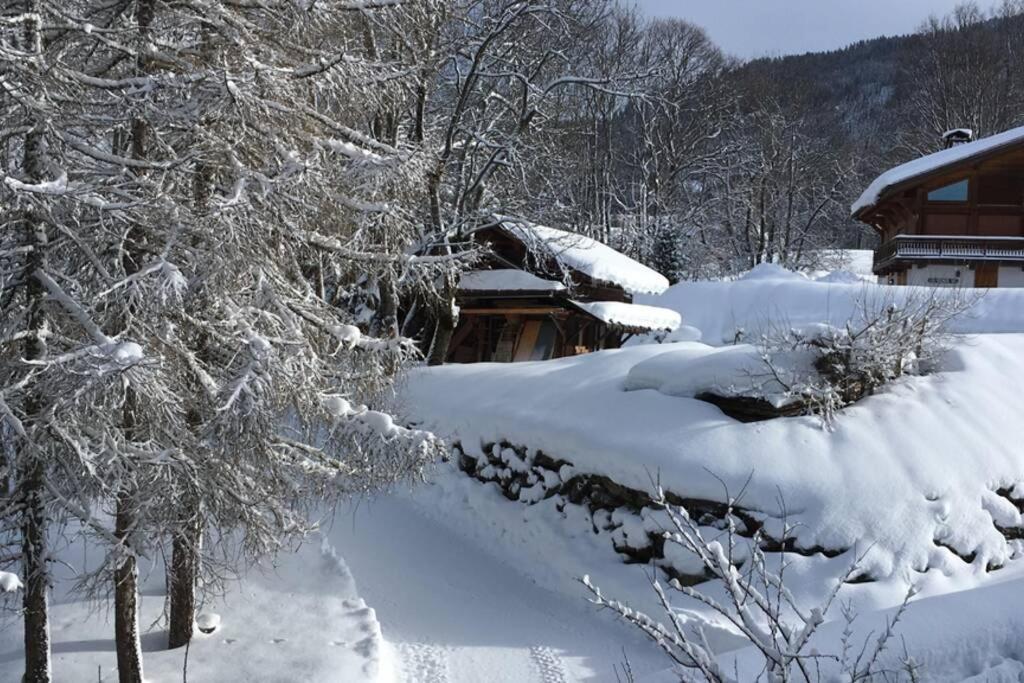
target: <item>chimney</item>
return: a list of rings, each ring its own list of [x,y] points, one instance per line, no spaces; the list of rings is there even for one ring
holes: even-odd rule
[[[948,149],[957,145],[968,143],[974,141],[974,134],[973,130],[965,128],[957,128],[945,132],[942,137],[944,148]]]

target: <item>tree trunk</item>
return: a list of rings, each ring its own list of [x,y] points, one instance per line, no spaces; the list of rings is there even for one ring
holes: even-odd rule
[[[428,358],[428,365],[435,366],[444,364],[447,358],[450,344],[454,331],[454,326],[451,321],[451,316],[438,317],[430,352]]]
[[[446,287],[443,300],[436,310],[433,338],[427,360],[429,365],[433,366],[444,364],[447,358],[451,341],[458,322],[458,315],[454,297],[454,286]]]
[[[51,652],[48,605],[49,578],[47,536],[47,518],[45,507],[46,464],[40,453],[34,452],[32,443],[22,443],[20,457],[25,473],[20,482],[25,506],[22,515],[22,560],[24,577],[23,618],[25,661],[24,683],[48,683],[51,679]],[[33,274],[46,268],[47,224],[29,211],[24,218],[24,244],[33,248],[24,268],[27,276],[25,289],[29,331],[40,333],[47,328],[47,323],[43,304],[47,296],[38,279]],[[46,147],[41,124],[33,120],[33,130],[26,135],[23,155],[24,171],[29,182],[41,182],[46,176]],[[38,334],[27,337],[23,351],[25,360],[39,360],[46,356],[45,338]],[[31,420],[42,410],[38,396],[30,392],[24,403],[25,413]],[[35,23],[26,21],[24,40],[29,47],[37,42]],[[37,13],[36,3],[30,0],[23,3],[26,15]]]
[[[138,618],[138,573],[136,557],[127,542],[127,537],[131,533],[134,522],[132,497],[126,492],[122,492],[118,497],[115,525],[115,534],[122,543],[121,551],[123,556],[114,573],[115,642],[118,668],[118,683],[143,683],[143,672],[141,646]]]
[[[187,506],[187,516],[178,532],[174,535],[171,562],[167,577],[169,596],[169,637],[168,648],[173,649],[187,645],[193,636],[196,613],[196,588],[199,570],[202,539],[202,523],[196,504]]]
[[[24,683],[48,683],[51,679],[51,661],[48,604],[49,575],[47,561],[46,518],[44,503],[44,490],[45,472],[43,462],[37,461],[21,485],[25,499],[25,508],[22,519],[22,549],[25,585],[23,599],[25,666]]]

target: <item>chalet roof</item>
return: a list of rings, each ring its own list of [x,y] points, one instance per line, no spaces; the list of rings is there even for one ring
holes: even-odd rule
[[[546,293],[562,291],[566,289],[562,283],[543,279],[525,271],[517,269],[495,269],[491,270],[479,270],[462,273],[458,287],[460,291],[469,292],[539,292]]]
[[[659,294],[667,290],[670,284],[666,278],[652,269],[594,239],[581,235],[512,218],[499,217],[501,228],[508,234],[534,250],[547,253],[564,267],[580,272],[594,280],[615,285],[631,293]]]
[[[666,330],[670,332],[675,330],[680,326],[682,321],[679,313],[669,309],[644,305],[605,301],[589,302],[571,301],[572,305],[609,325],[631,330],[654,331]]]
[[[1008,131],[972,142],[958,145],[914,160],[888,170],[873,181],[860,197],[851,207],[851,214],[856,217],[877,206],[884,196],[893,190],[933,174],[952,169],[959,165],[998,153],[1007,148],[1024,144],[1024,127],[1019,127]]]

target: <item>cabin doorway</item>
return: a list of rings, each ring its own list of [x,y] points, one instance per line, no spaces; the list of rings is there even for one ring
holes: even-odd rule
[[[994,288],[998,286],[998,263],[984,263],[977,266],[975,274],[975,288]]]

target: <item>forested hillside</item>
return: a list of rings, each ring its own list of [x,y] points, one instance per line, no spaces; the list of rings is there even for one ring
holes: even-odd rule
[[[627,92],[590,91],[566,108],[553,147],[555,162],[536,178],[538,201],[530,209],[536,217],[566,224],[610,241],[675,278],[713,277],[772,260],[795,268],[813,265],[824,249],[837,246],[872,246],[873,236],[848,218],[848,206],[873,177],[893,164],[939,149],[943,131],[967,126],[980,138],[1024,122],[1023,25],[1019,4],[1010,1],[991,15],[968,3],[945,17],[923,18],[919,34],[864,41],[836,51],[740,63],[722,54],[700,29],[678,20],[660,20],[648,24],[626,14],[608,28],[610,45],[639,44],[640,50],[609,53],[608,60],[632,59],[627,72],[643,74]],[[547,182],[552,176],[559,181],[553,190]]]

